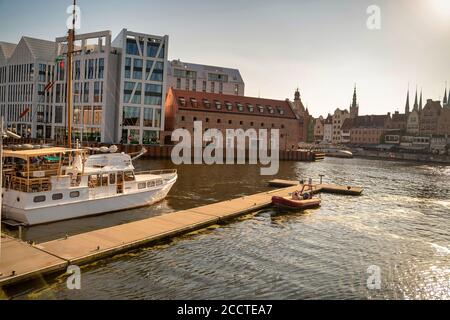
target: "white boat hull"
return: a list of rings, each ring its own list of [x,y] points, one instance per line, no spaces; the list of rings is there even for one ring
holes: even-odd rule
[[[150,189],[142,191],[138,191],[131,193],[119,194],[109,197],[85,200],[40,208],[34,208],[24,209],[13,207],[3,204],[3,215],[5,219],[9,219],[24,223],[25,225],[30,226],[90,216],[142,207],[152,205],[165,199],[176,181],[176,177],[175,179],[168,181],[157,189]]]

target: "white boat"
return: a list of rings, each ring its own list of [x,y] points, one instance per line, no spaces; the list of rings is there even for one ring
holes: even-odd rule
[[[87,150],[79,149],[55,148],[39,149],[11,151],[5,150],[3,154],[4,163],[3,176],[3,215],[5,219],[14,220],[30,226],[124,210],[151,205],[160,201],[166,197],[178,178],[176,170],[168,170],[141,172],[136,172],[129,154],[109,153],[93,155],[87,155]]]

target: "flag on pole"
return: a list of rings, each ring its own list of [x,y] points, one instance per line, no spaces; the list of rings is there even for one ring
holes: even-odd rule
[[[30,112],[30,108],[25,109],[22,113],[21,113],[19,118],[23,118],[24,117]]]
[[[45,92],[47,92],[51,90],[54,86],[55,85],[55,81],[50,81],[46,86],[44,89]]]

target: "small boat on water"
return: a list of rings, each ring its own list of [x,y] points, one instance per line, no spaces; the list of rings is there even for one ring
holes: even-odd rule
[[[273,204],[278,207],[280,208],[292,210],[301,210],[319,207],[321,204],[321,200],[318,198],[308,199],[304,200],[294,199],[292,196],[288,197],[282,197],[274,196],[272,199]]]

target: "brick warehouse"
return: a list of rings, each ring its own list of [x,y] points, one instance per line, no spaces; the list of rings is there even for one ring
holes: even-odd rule
[[[289,101],[276,100],[230,95],[224,95],[208,93],[177,90],[170,88],[167,97],[165,107],[165,121],[164,144],[171,144],[171,134],[173,130],[180,129],[187,129],[193,136],[194,121],[202,121],[204,130],[215,128],[221,130],[223,134],[228,129],[244,129],[242,130],[255,129],[258,133],[260,129],[268,129],[270,135],[271,129],[280,129],[280,150],[296,150],[301,139],[301,121],[293,111]]]

